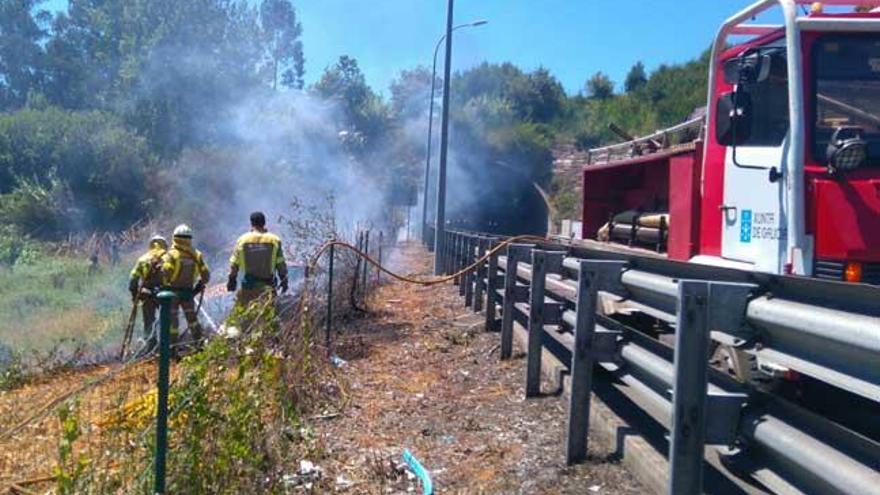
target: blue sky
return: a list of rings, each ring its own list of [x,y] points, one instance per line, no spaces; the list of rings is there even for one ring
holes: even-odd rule
[[[695,56],[708,46],[721,21],[751,2],[741,0],[456,0],[455,24],[481,19],[490,21],[484,26],[456,31],[452,67],[457,70],[473,66],[483,61],[496,62],[510,61],[529,71],[543,65],[559,78],[569,93],[579,92],[588,76],[599,70],[606,71],[619,86],[629,67],[639,59],[651,70],[661,63],[683,62]],[[430,66],[433,46],[445,30],[446,0],[293,0],[303,23],[303,40],[306,59],[306,80],[310,83],[319,78],[322,70],[344,54],[357,58],[370,86],[386,94],[389,83],[401,69],[421,65]],[[54,9],[66,7],[66,0],[49,0],[46,5]]]

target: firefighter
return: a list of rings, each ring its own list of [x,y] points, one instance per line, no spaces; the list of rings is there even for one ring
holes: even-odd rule
[[[171,304],[171,344],[178,340],[179,308],[183,309],[186,320],[195,342],[199,343],[203,336],[194,301],[195,296],[203,291],[210,279],[210,272],[201,252],[194,248],[192,244],[192,231],[189,226],[182,224],[174,228],[172,246],[163,256],[162,271],[163,287],[176,293],[176,297]]]
[[[135,305],[141,300],[144,327],[143,331],[145,342],[145,351],[150,352],[156,344],[156,338],[152,331],[159,305],[156,295],[162,283],[161,269],[164,256],[168,248],[167,240],[163,236],[156,234],[150,238],[147,251],[137,261],[130,274],[129,289]]]
[[[277,285],[283,294],[288,291],[288,274],[280,237],[267,231],[265,215],[260,211],[250,214],[251,230],[238,238],[230,260],[230,270],[227,286],[228,292],[235,292],[238,285],[238,274],[243,271],[241,287],[236,296],[236,307],[241,310],[245,309],[255,300],[262,297],[268,297],[270,302],[274,302]]]

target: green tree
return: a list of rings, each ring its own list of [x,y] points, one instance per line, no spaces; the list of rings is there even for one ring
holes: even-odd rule
[[[49,12],[37,9],[43,0],[0,0],[0,110],[16,109],[24,105],[31,91],[40,91],[44,73],[44,52],[42,44],[47,35],[46,27],[50,18]]]
[[[632,66],[627,75],[625,80],[624,87],[627,93],[635,91],[644,86],[647,82],[647,77],[644,65],[640,60]]]
[[[338,124],[347,131],[345,142],[353,150],[362,153],[378,145],[391,125],[391,112],[381,99],[367,84],[355,58],[344,55],[338,59],[336,64],[327,68],[320,79],[312,88],[313,92],[323,98],[338,104],[342,114],[342,121]]]
[[[585,86],[585,91],[588,97],[600,100],[608,99],[614,95],[614,84],[610,78],[606,74],[601,71],[598,71],[587,80]]]
[[[507,94],[518,114],[521,119],[530,121],[547,123],[560,116],[565,104],[565,94],[561,83],[544,68],[540,68],[532,72],[509,80],[507,84]]]
[[[427,113],[430,97],[432,72],[423,66],[418,66],[413,69],[401,71],[397,77],[392,81],[389,89],[391,94],[390,102],[392,112],[398,119],[403,120],[421,117]],[[435,81],[435,97],[440,86],[439,81]]]
[[[324,98],[341,100],[346,106],[348,111],[364,105],[372,92],[366,83],[365,78],[359,67],[356,59],[346,55],[341,55],[336,64],[327,68],[313,88],[316,93]]]
[[[147,2],[110,2],[103,0],[70,0],[67,13],[58,14],[53,24],[54,35],[47,45],[50,80],[46,94],[53,103],[72,109],[105,109],[125,116],[127,122],[147,138],[151,146],[165,159],[175,158],[185,146],[209,143],[225,138],[222,127],[212,124],[223,120],[228,103],[234,103],[266,83],[265,56],[269,52],[261,29],[258,9],[243,0],[154,0]]]
[[[277,88],[278,79],[281,74],[282,84],[291,88],[302,89],[304,73],[304,59],[301,40],[302,27],[297,18],[296,11],[289,0],[263,0],[260,6],[260,22],[266,41],[266,46],[270,59],[272,75],[272,85],[273,89]]]

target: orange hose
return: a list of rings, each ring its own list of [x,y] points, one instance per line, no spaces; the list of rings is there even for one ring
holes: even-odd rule
[[[506,239],[488,251],[482,256],[471,264],[450,275],[435,277],[428,279],[418,279],[409,277],[395,273],[386,268],[366,253],[362,251],[358,248],[346,242],[337,240],[331,240],[326,242],[320,247],[312,258],[309,264],[309,272],[310,274],[322,255],[331,246],[339,246],[347,248],[363,258],[378,269],[391,277],[403,282],[429,286],[435,285],[447,282],[454,279],[475,269],[484,262],[491,256],[510,244],[523,241],[543,242],[548,240],[547,238],[533,235],[520,235]]]

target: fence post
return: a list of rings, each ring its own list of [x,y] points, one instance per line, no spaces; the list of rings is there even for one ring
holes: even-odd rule
[[[524,260],[526,255],[532,246],[528,244],[509,244],[507,248],[507,256],[505,272],[505,276],[504,297],[502,303],[502,317],[501,334],[500,355],[501,359],[508,359],[512,356],[513,338],[513,330],[515,305],[517,297],[517,273],[518,263]]]
[[[706,423],[707,383],[707,357],[709,342],[708,311],[709,283],[704,281],[683,280],[679,282],[678,322],[675,334],[673,406],[669,459],[671,466],[668,494],[702,493],[703,464]]]
[[[170,291],[162,291],[157,296],[160,302],[160,327],[158,365],[156,432],[154,494],[164,494],[166,489],[166,462],[168,441],[167,436],[169,381],[170,355],[171,304],[177,295]]]
[[[486,331],[495,331],[498,326],[496,315],[497,308],[496,307],[498,283],[498,255],[496,251],[495,253],[491,254],[487,262],[486,305],[485,314],[486,318],[485,327]],[[498,243],[494,240],[489,241],[489,250],[494,249]]]
[[[356,298],[359,292],[359,288],[360,270],[362,259],[360,255],[355,255],[355,266],[354,277],[352,282],[352,286],[350,294],[352,301],[356,301]],[[356,246],[358,250],[362,250],[363,246],[363,231],[357,233],[356,242]]]
[[[365,305],[368,295],[368,280],[369,264],[365,257],[364,260],[364,264],[362,274],[362,301]],[[369,245],[370,229],[365,232],[364,238],[363,251],[365,255],[369,255]]]
[[[378,251],[378,263],[381,267],[382,263],[383,236],[383,231],[379,230]],[[376,283],[379,284],[381,283],[381,270],[378,265],[376,268]]]
[[[331,341],[332,317],[333,313],[333,293],[335,245],[331,244],[329,250],[328,282],[327,293],[327,310],[325,336],[325,345],[329,356],[331,353],[330,349]]]

